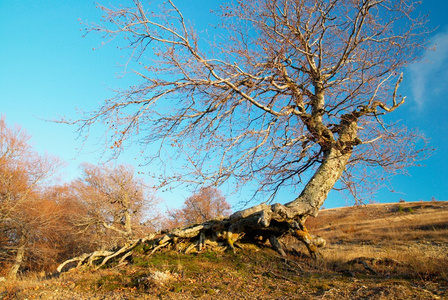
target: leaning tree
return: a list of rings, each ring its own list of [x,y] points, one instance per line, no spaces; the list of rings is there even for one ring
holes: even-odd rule
[[[145,7],[140,1],[134,0],[132,6],[112,8],[100,6],[106,16],[102,25],[90,24],[88,30],[100,32],[108,41],[124,36],[125,47],[131,50],[130,64],[136,61],[134,72],[140,77],[139,83],[119,92],[97,110],[86,113],[77,123],[82,132],[97,122],[109,125],[108,144],[119,153],[128,142],[144,146],[147,164],[162,162],[165,167],[173,160],[186,162],[183,166],[175,164],[175,171],[161,175],[161,185],[182,181],[195,184],[219,185],[226,181],[236,184],[236,189],[247,183],[257,186],[256,194],[269,196],[264,203],[235,213],[228,218],[172,231],[156,239],[154,249],[185,239],[197,239],[199,248],[212,236],[225,238],[230,246],[241,237],[248,239],[257,236],[269,238],[274,247],[281,252],[276,238],[289,232],[305,243],[312,256],[316,256],[316,243],[303,224],[307,217],[316,216],[332,188],[345,189],[355,196],[393,174],[413,165],[427,153],[426,142],[421,135],[392,120],[389,115],[406,101],[398,92],[403,67],[417,60],[425,45],[425,18],[415,14],[416,2],[411,0],[237,0],[221,5],[214,13],[215,19],[207,31],[197,31],[172,0],[150,2]],[[269,204],[283,187],[298,190],[296,198],[285,204]]]

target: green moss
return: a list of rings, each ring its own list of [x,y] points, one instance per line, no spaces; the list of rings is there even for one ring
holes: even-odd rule
[[[132,259],[132,264],[136,266],[142,267],[146,267],[151,263],[148,260],[142,257],[138,256],[134,256]]]
[[[136,253],[143,254],[150,250],[151,250],[151,245],[143,244],[141,244],[139,245],[132,250]]]
[[[126,282],[129,278],[118,275],[107,275],[102,277],[95,284],[96,288],[101,289],[107,291],[112,291],[121,288],[126,285]]]
[[[213,251],[207,251],[202,254],[202,257],[210,261],[217,262],[218,262],[222,261],[222,257],[219,257],[217,253]]]

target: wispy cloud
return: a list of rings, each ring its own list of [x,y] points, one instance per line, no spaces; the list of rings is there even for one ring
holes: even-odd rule
[[[443,93],[448,93],[448,27],[443,32],[436,34],[431,40],[432,46],[434,46],[435,50],[431,49],[426,51],[422,60],[421,61],[410,66],[412,85],[412,93],[413,99],[416,103],[418,108],[421,109],[430,101],[432,97],[440,95]]]

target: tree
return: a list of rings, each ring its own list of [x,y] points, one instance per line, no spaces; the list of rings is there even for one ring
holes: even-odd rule
[[[419,133],[391,120],[389,115],[406,102],[397,90],[404,77],[399,73],[409,64],[417,60],[425,45],[425,17],[414,16],[417,3],[411,0],[264,0],[232,1],[220,7],[214,38],[207,44],[171,0],[150,4],[146,10],[140,1],[134,0],[133,7],[101,8],[107,17],[103,25],[90,24],[88,30],[100,32],[108,39],[124,37],[133,56],[143,67],[136,66],[135,73],[141,77],[140,83],[120,92],[97,110],[86,114],[78,122],[81,132],[96,122],[102,122],[110,126],[108,140],[119,155],[125,144],[137,141],[144,145],[156,145],[160,151],[147,153],[147,163],[167,162],[172,153],[165,151],[168,146],[187,162],[182,171],[162,179],[161,185],[180,180],[218,186],[224,182],[236,182],[236,189],[247,183],[258,184],[256,195],[265,192],[273,198],[283,188],[301,189],[296,198],[285,204],[261,204],[235,213],[222,223],[171,233],[179,237],[199,237],[204,230],[224,230],[231,248],[237,233],[245,233],[244,239],[260,235],[272,237],[271,243],[275,244],[278,236],[290,232],[306,244],[311,255],[315,257],[317,249],[312,237],[303,224],[307,217],[316,216],[332,188],[346,189],[356,197],[365,188],[397,172],[405,172],[405,168],[414,165],[428,153],[425,139]],[[152,63],[144,64],[151,54],[154,58]]]
[[[32,256],[38,260],[45,255],[43,248],[39,246],[44,239],[51,240],[51,236],[45,234],[47,229],[57,224],[57,212],[46,209],[50,205],[41,198],[41,194],[50,178],[54,176],[62,165],[57,158],[37,154],[29,144],[29,135],[18,127],[8,127],[4,118],[0,118],[0,242],[0,263],[5,267],[9,268],[8,277],[15,278],[19,270],[27,259]],[[39,254],[33,256],[33,252]]]
[[[23,259],[20,265],[16,264],[17,270],[24,271],[53,271],[55,267],[61,261],[68,258],[66,254],[80,254],[76,251],[70,252],[70,244],[65,242],[70,242],[74,235],[70,231],[69,224],[66,222],[68,213],[62,205],[52,199],[40,195],[31,201],[25,202],[21,209],[24,216],[21,222],[22,229],[27,243],[22,244],[24,251]]]
[[[105,165],[101,166],[97,166],[90,164],[82,164],[83,175],[71,185],[74,190],[75,196],[84,208],[84,213],[81,209],[81,214],[76,216],[75,222],[77,227],[83,228],[83,231],[93,230],[99,234],[98,239],[110,237],[112,245],[117,245],[117,240],[127,240],[139,235],[138,231],[142,229],[141,223],[144,221],[144,217],[151,217],[152,212],[144,211],[148,208],[153,211],[157,202],[150,189],[141,178],[136,177],[134,169],[129,165],[118,165],[114,167]]]
[[[197,193],[186,199],[181,209],[175,209],[168,211],[168,227],[173,228],[183,226],[189,226],[194,224],[198,224],[217,218],[229,217],[231,211],[231,207],[222,194],[218,189],[211,187],[203,188]]]
[[[58,216],[57,220],[58,224],[57,228],[50,227],[51,237],[58,236],[58,241],[52,244],[53,254],[53,259],[59,263],[72,257],[85,253],[91,252],[97,249],[101,246],[101,239],[99,242],[99,233],[92,227],[86,228],[84,220],[88,219],[89,212],[84,202],[78,199],[76,190],[71,183],[66,183],[62,185],[49,186],[45,191],[43,197],[46,201],[51,202],[53,207],[50,211]]]

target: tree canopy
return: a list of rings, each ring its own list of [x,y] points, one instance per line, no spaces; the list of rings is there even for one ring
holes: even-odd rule
[[[213,187],[199,189],[199,192],[187,198],[184,202],[183,206],[179,209],[168,210],[167,215],[168,218],[167,223],[168,228],[173,228],[183,226],[187,226],[202,223],[212,219],[228,217],[231,212],[231,206],[226,200],[221,191]]]
[[[348,190],[357,198],[360,193],[378,185],[390,174],[394,174],[414,165],[427,154],[427,145],[423,136],[386,116],[404,103],[405,99],[398,91],[403,68],[417,60],[425,46],[426,18],[415,13],[417,2],[408,0],[269,0],[229,1],[214,13],[219,20],[211,37],[196,31],[172,0],[146,3],[135,0],[132,6],[113,8],[99,6],[105,13],[104,24],[89,24],[88,31],[99,31],[109,40],[123,36],[137,64],[130,63],[142,80],[107,101],[97,110],[86,113],[78,122],[80,131],[87,130],[95,121],[109,125],[107,143],[119,153],[127,142],[140,144],[145,150],[146,164],[161,162],[165,167],[170,160],[186,162],[181,166],[176,165],[170,173],[162,171],[160,185],[181,181],[195,184],[218,185],[230,180],[236,184],[236,190],[247,183],[256,184],[259,192],[266,192],[273,197],[282,188],[305,189],[325,162],[338,159],[339,164],[328,167],[338,172],[321,176],[329,185],[310,198],[325,198],[332,187]],[[320,207],[322,199],[315,203]]]

